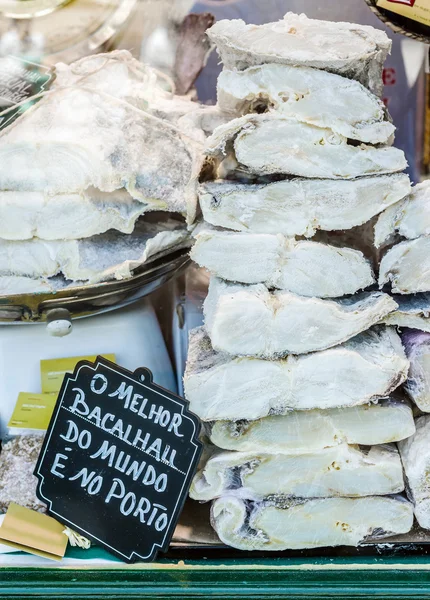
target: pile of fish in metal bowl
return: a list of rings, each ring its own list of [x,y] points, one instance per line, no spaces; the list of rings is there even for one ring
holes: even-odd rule
[[[45,320],[48,309],[68,306],[73,315],[87,314],[129,302],[147,293],[187,264],[190,241],[189,226],[195,217],[197,181],[203,158],[202,148],[205,136],[193,116],[200,107],[188,97],[180,97],[165,89],[157,71],[137,61],[125,50],[87,57],[69,65],[57,64],[55,83],[35,104],[0,133],[0,322]]]

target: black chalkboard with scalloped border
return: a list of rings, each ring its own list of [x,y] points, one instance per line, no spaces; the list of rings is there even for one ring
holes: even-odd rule
[[[48,505],[48,513],[59,521],[127,562],[153,561],[159,551],[167,550],[199,460],[202,448],[199,438],[200,423],[197,417],[189,411],[187,401],[154,384],[151,372],[144,367],[131,372],[98,356],[95,363],[83,361],[77,364],[74,372],[65,376],[34,473],[38,480],[37,497]]]

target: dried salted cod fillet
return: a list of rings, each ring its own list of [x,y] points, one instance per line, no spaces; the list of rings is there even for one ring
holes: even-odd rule
[[[0,240],[0,276],[18,275],[36,278],[49,278],[61,272],[70,281],[86,281],[92,283],[114,279],[125,279],[131,276],[133,270],[146,262],[153,256],[165,251],[188,246],[190,242],[188,233],[184,225],[173,219],[167,219],[160,222],[139,221],[133,233],[128,235],[112,231],[82,240],[56,241],[46,241],[35,239],[28,241],[8,241]]]
[[[379,284],[381,288],[387,283],[391,284],[392,292],[402,294],[412,294],[430,291],[430,236],[424,236],[413,240],[402,242],[392,247],[383,257],[380,264],[379,277]]]
[[[342,22],[335,23],[327,21],[310,19],[303,14],[288,12],[281,21],[259,25],[247,25],[241,20],[222,20],[214,24],[207,32],[209,37],[216,45],[224,66],[229,69],[242,70],[250,66],[268,63],[278,63],[288,65],[312,67],[336,73],[348,78],[357,80],[379,96],[382,92],[382,70],[384,62],[391,48],[391,41],[385,33],[372,27]]]
[[[393,325],[404,328],[416,329],[430,333],[430,293],[421,293],[414,295],[394,295],[393,298],[397,302],[398,306],[397,310],[391,313],[384,318],[383,322],[388,325]]]
[[[232,357],[226,353],[215,352],[203,327],[190,331],[189,351],[184,380],[185,393],[193,411],[204,421],[225,420],[257,419],[272,414],[284,414],[293,409],[297,410],[353,406],[367,403],[379,397],[387,396],[399,385],[406,380],[409,365],[399,337],[393,328],[380,326],[363,333],[335,348],[299,356],[292,356],[279,360],[265,360],[258,358]],[[334,425],[330,428],[327,421],[327,435],[332,439]],[[379,435],[385,435],[386,431],[382,428]],[[410,424],[406,419],[405,426],[410,428]],[[319,436],[313,442],[319,444]],[[280,443],[282,436],[275,440]],[[298,441],[295,435],[293,442]]]
[[[370,263],[360,251],[347,248],[342,248],[311,241],[299,241],[281,235],[242,233],[205,228],[196,235],[196,242],[192,249],[191,258],[201,266],[206,268],[214,275],[229,281],[251,284],[264,283],[267,287],[286,290],[304,296],[327,298],[352,294],[373,284],[375,280]]]
[[[168,76],[154,68],[137,60],[126,50],[117,50],[107,53],[87,56],[69,65],[62,63],[56,64],[56,78],[54,89],[62,87],[73,86],[95,89],[125,101],[136,107],[144,110],[157,117],[179,124],[183,117],[203,108],[199,103],[193,101],[191,95],[177,95],[165,89],[166,85],[170,88],[174,88],[174,83]],[[189,133],[198,136],[198,130],[191,129]],[[116,82],[114,87],[111,82]]]
[[[45,279],[41,278],[37,279],[25,276],[18,276],[14,275],[10,276],[0,276],[0,296],[7,296],[30,293],[50,293],[55,292],[79,285],[83,285],[85,283],[80,281],[70,282],[60,275]]]
[[[406,174],[400,173],[375,177],[366,177],[354,180],[317,180],[299,179],[285,180],[264,185],[256,184],[243,184],[225,181],[212,182],[201,185],[199,191],[199,200],[205,221],[213,225],[235,230],[257,233],[281,233],[287,236],[301,236],[312,237],[318,229],[330,231],[347,229],[364,223],[389,206],[404,198],[410,191],[410,181]]]
[[[43,192],[26,192],[0,191],[0,238],[8,240],[26,240],[34,237],[47,240],[61,240],[80,239],[103,233],[111,229],[115,229],[124,233],[132,233],[137,219],[148,210],[154,209],[139,201],[133,200],[129,193],[124,190],[107,193],[90,187],[88,190],[78,193],[60,194],[50,195]]]
[[[410,363],[408,378],[405,384],[405,390],[421,411],[426,412],[430,412],[430,333],[423,332],[418,330],[407,330],[402,336],[402,341]]]
[[[401,458],[406,476],[408,493],[415,505],[415,515],[420,526],[426,529],[430,529],[430,486],[429,482],[430,462],[430,455],[429,451],[430,441],[430,415],[420,416],[416,421],[416,433],[412,436],[398,444]]]
[[[6,512],[10,503],[14,502],[27,508],[41,512],[46,512],[46,506],[36,497],[36,491],[38,480],[33,474],[43,441],[43,436],[32,436],[17,436],[3,445],[0,457],[0,513]]]
[[[16,276],[0,276],[0,296],[12,295],[16,294],[27,293],[50,292],[54,290],[47,281],[39,279],[33,279],[28,277]]]
[[[150,94],[154,91],[154,98],[161,101],[159,89],[151,79],[149,67],[143,67],[144,73],[139,89],[148,90],[142,98],[134,91],[139,63],[133,60],[128,53],[120,52],[113,55],[99,55],[68,66],[59,65],[57,82],[45,97],[4,131],[0,137],[0,190],[45,192],[49,194],[79,192],[91,186],[108,193],[125,187],[133,197],[159,210],[188,213],[190,221],[194,217],[197,179],[203,161],[202,148],[204,136],[201,130],[181,129],[180,125],[152,114]]]
[[[152,110],[161,104],[171,101],[181,103],[183,107],[179,114],[183,115],[187,110],[187,106],[192,111],[193,104],[187,97],[174,95],[164,89],[165,81],[160,81],[159,77],[166,78],[163,74],[150,66],[135,59],[128,50],[116,50],[111,52],[88,56],[78,60],[71,64],[57,63],[55,67],[56,71],[56,79],[53,88],[73,86],[87,87],[108,93],[117,98],[123,99],[137,107],[148,107]],[[113,81],[116,85],[112,86]]]
[[[336,446],[341,443],[369,445],[398,441],[413,435],[415,428],[412,410],[409,404],[402,399],[391,398],[375,403],[352,407],[332,409],[300,411],[291,411],[283,415],[270,416],[254,421],[218,421],[213,423],[210,429],[210,441],[220,448],[237,451],[280,453],[292,455],[314,452],[323,448]]]
[[[375,147],[363,144],[355,145],[349,144],[347,138],[336,133],[329,129],[303,123],[293,118],[272,113],[251,114],[232,120],[228,124],[219,126],[207,140],[206,145],[207,153],[221,159],[233,150],[237,163],[255,175],[288,174],[311,178],[344,179],[351,179],[362,176],[386,174],[404,170],[407,165],[404,154],[401,150],[388,146]]]
[[[413,506],[402,497],[333,498],[293,500],[280,503],[274,501],[248,502],[229,495],[216,500],[213,504],[211,511],[211,524],[223,543],[244,550],[282,550],[344,545],[356,546],[370,536],[382,538],[398,533],[408,533],[413,526]]]
[[[334,74],[306,67],[295,67],[277,64],[266,64],[239,71],[223,70],[218,77],[217,90],[218,105],[222,110],[239,116],[252,112],[275,111],[305,123],[331,129],[338,134],[370,144],[388,143],[395,130],[394,125],[386,120],[386,112],[383,102],[359,83]]]
[[[397,305],[389,295],[379,292],[358,294],[344,299],[326,300],[315,298],[308,298],[282,291],[271,292],[262,284],[246,286],[226,283],[216,278],[211,278],[208,295],[204,303],[205,325],[214,349],[234,355],[257,356],[265,358],[273,358],[289,354],[301,354],[332,347],[345,341],[372,326],[390,312],[396,309]]]
[[[313,498],[339,496],[350,497],[394,494],[404,491],[403,472],[399,455],[395,446],[375,446],[366,449],[342,444],[336,447],[321,449],[316,452],[293,456],[275,453],[241,452],[220,452],[212,455],[201,470],[197,472],[190,489],[191,498],[201,501],[208,501],[227,494],[253,500],[262,500],[269,495],[305,498]]]
[[[383,244],[391,239],[397,233],[401,236],[409,239],[413,239],[430,234],[430,181],[426,181],[413,187],[410,195],[402,201],[389,207],[380,216],[375,226],[375,244],[378,248]]]

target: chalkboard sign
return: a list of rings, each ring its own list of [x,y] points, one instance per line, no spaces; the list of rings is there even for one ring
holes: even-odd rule
[[[34,473],[39,480],[37,494],[39,499],[47,504],[49,514],[127,562],[154,560],[157,552],[167,550],[201,454],[201,444],[198,439],[200,424],[196,416],[189,412],[185,400],[154,384],[150,370],[141,368],[132,373],[98,356],[95,363],[83,361],[77,364],[74,373],[66,374]]]

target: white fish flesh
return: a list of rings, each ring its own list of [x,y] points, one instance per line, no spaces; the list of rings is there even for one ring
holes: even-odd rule
[[[124,233],[132,233],[138,218],[153,207],[133,199],[124,189],[109,193],[90,188],[82,192],[50,195],[43,192],[26,192],[0,191],[0,238],[7,240],[28,240],[34,237],[45,240],[66,240],[86,238],[114,229]]]
[[[379,292],[357,294],[351,297],[333,300],[305,297],[282,291],[271,292],[262,284],[246,286],[228,283],[216,278],[211,278],[208,295],[204,304],[205,325],[214,349],[234,355],[254,356],[266,358],[280,357],[289,354],[301,354],[328,348],[341,343],[369,328],[398,307],[395,301],[387,294]]]
[[[148,261],[153,257],[164,252],[189,246],[190,240],[186,227],[175,219],[166,219],[160,222],[139,221],[133,233],[128,235],[113,231],[86,239],[62,241],[46,241],[35,238],[28,241],[10,241],[0,240],[0,277],[16,276],[34,278],[49,278],[61,273],[67,280],[94,283],[115,279],[125,279],[130,277],[134,269]]]
[[[257,452],[222,452],[214,453],[195,475],[190,490],[190,497],[199,501],[208,501],[228,494],[251,500],[262,500],[268,496],[280,496],[306,498],[335,497],[358,497],[401,493],[404,489],[403,470],[396,446],[375,446],[365,449],[342,444],[332,448],[321,449],[317,452],[291,456],[285,454]]]
[[[413,187],[409,196],[402,201],[389,207],[380,215],[375,227],[375,246],[379,247],[394,238],[396,234],[408,239],[414,239],[424,236],[430,235],[430,181],[426,181]]]
[[[364,176],[386,174],[404,170],[407,166],[404,153],[400,150],[390,146],[376,147],[364,144],[357,145],[349,143],[347,138],[334,132],[330,129],[307,124],[290,117],[285,117],[276,113],[264,113],[262,114],[249,114],[238,118],[216,128],[206,142],[206,152],[220,160],[232,153],[238,164],[255,175],[287,174],[310,178],[349,179]]]
[[[188,110],[183,108],[184,101],[176,100],[157,86],[155,73],[148,67],[142,65],[125,50],[88,58],[68,66],[60,64],[57,69],[57,79],[47,95],[0,134],[0,190],[21,192],[68,193],[79,193],[91,186],[105,192],[112,192],[125,187],[132,196],[157,210],[187,213],[191,221],[195,212],[197,180],[203,160],[202,147],[205,134],[199,129],[181,125],[176,115]],[[159,116],[154,114],[153,105],[159,106]],[[176,116],[167,118],[170,111]],[[194,103],[187,101],[191,110]]]
[[[411,188],[408,176],[402,173],[372,177],[367,177],[351,180],[329,180],[289,179],[267,184],[243,184],[226,181],[209,182],[201,185],[199,189],[199,201],[205,221],[213,225],[239,231],[255,233],[280,233],[286,236],[301,236],[312,237],[319,229],[328,231],[348,229],[363,224],[389,206],[398,202],[408,195]]]
[[[370,263],[360,251],[311,241],[301,241],[281,235],[259,234],[205,228],[196,234],[196,242],[192,249],[191,258],[214,275],[226,280],[249,284],[264,283],[267,287],[285,290],[304,296],[325,298],[338,297],[354,293],[370,286],[375,282],[373,271]]]
[[[8,296],[17,294],[32,293],[41,293],[43,292],[48,293],[53,291],[53,287],[46,281],[41,279],[33,279],[28,277],[12,276],[0,276],[0,296]]]
[[[413,505],[400,496],[392,497],[334,498],[291,500],[281,503],[270,500],[259,502],[250,502],[228,495],[214,501],[211,511],[211,523],[223,543],[242,550],[266,550],[273,551],[334,546],[356,546],[371,536],[382,538],[409,532],[413,524]]]
[[[402,334],[402,340],[406,354],[410,362],[410,366],[407,380],[404,387],[408,395],[415,403],[422,412],[430,412],[430,333],[416,330],[408,330]]]
[[[293,117],[302,122],[324,128],[328,128],[345,137],[371,144],[388,143],[393,135],[395,128],[393,124],[386,120],[386,111],[383,102],[361,84],[357,82],[338,75],[307,67],[297,67],[279,64],[264,64],[241,71],[224,69],[218,77],[217,90],[217,101],[221,110],[239,116],[252,112],[276,111],[285,116]]]
[[[342,443],[367,445],[382,444],[398,441],[413,435],[415,428],[412,410],[409,403],[394,397],[374,403],[351,407],[326,409],[316,409],[304,411],[290,411],[283,415],[270,416],[253,421],[217,421],[209,426],[211,442],[217,447],[233,451],[280,453],[291,455],[304,454],[308,452],[315,452],[323,448],[332,447]]]
[[[249,25],[239,19],[217,21],[206,33],[216,46],[225,68],[235,70],[242,70],[250,66],[271,63],[311,67],[336,73],[345,77],[359,81],[377,95],[381,95],[383,87],[382,78],[382,70],[384,62],[391,49],[391,41],[383,31],[367,26],[342,22],[332,22],[307,18],[304,14],[295,14],[289,11],[281,21],[259,25]]]
[[[401,242],[388,250],[381,260],[379,274],[379,284],[381,288],[388,282],[391,286],[392,293],[405,294],[413,294],[421,292],[430,292],[430,236],[425,236],[412,240]]]
[[[388,325],[393,325],[398,327],[415,329],[430,333],[430,293],[422,293],[413,295],[394,295],[393,297],[399,307],[384,318],[383,322]]]
[[[408,492],[415,506],[415,515],[420,526],[426,529],[430,529],[430,490],[429,483],[430,461],[430,415],[420,416],[416,421],[416,433],[412,436],[398,444],[399,449],[408,485]]]
[[[399,385],[406,380],[409,365],[399,337],[393,328],[380,326],[360,334],[342,345],[323,351],[277,360],[266,360],[259,358],[232,357],[224,352],[215,352],[203,327],[191,330],[187,364],[184,379],[185,394],[192,410],[204,421],[221,420],[237,421],[243,419],[253,420],[273,414],[284,414],[292,410],[327,409],[335,407],[349,407],[367,403],[379,397],[387,396]],[[331,416],[325,411],[323,421],[327,436],[314,435],[312,443],[325,445],[327,439],[333,441],[333,435],[341,441],[341,433],[337,430],[336,419],[347,419],[348,413],[336,412]],[[294,429],[296,422],[291,415],[298,415],[297,428],[307,427],[302,419],[313,418],[310,411],[308,418],[291,412],[285,419]],[[388,426],[380,429],[380,436],[388,435],[390,442],[393,434]],[[273,437],[281,446],[283,438],[287,444],[288,434]],[[292,444],[299,443],[300,434],[293,435]],[[410,419],[405,418],[406,431],[410,431]],[[353,414],[358,416],[357,426],[361,423],[361,412]],[[234,437],[239,444],[240,437],[237,432]],[[316,424],[322,421],[315,414]],[[334,424],[329,427],[329,418]]]

